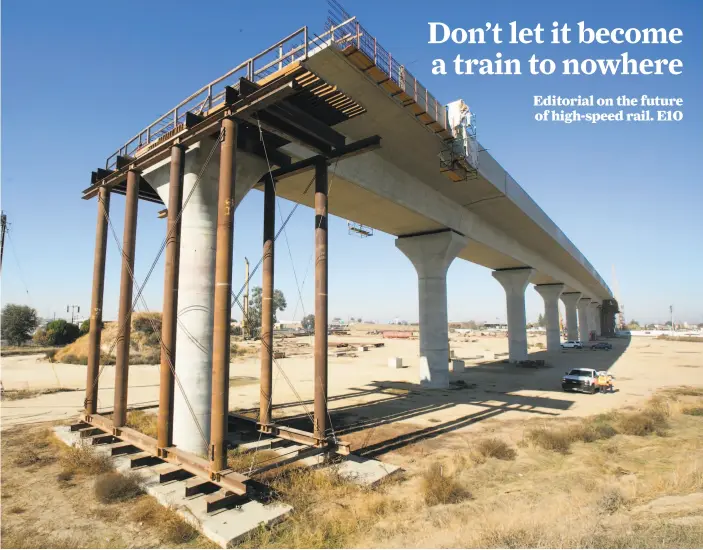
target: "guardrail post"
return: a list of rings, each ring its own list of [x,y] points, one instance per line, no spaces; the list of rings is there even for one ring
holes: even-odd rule
[[[305,45],[303,58],[305,61],[308,57],[309,48],[308,39],[308,29],[306,25],[304,28],[304,45]]]

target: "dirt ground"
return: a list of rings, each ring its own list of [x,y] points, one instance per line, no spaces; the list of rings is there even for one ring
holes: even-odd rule
[[[551,357],[536,347],[545,343],[544,336],[529,336],[530,358],[545,359],[551,367],[536,370],[519,368],[501,361],[507,350],[507,337],[475,337],[451,333],[451,348],[456,357],[466,360],[467,371],[451,374],[451,381],[463,381],[468,387],[462,391],[422,391],[417,383],[419,379],[418,340],[391,340],[358,332],[348,336],[332,336],[329,343],[382,343],[383,347],[353,352],[357,357],[329,357],[329,406],[335,413],[332,418],[334,428],[343,430],[346,425],[372,422],[376,425],[403,424],[450,431],[471,430],[487,421],[588,415],[639,402],[662,387],[703,384],[703,344],[642,338],[610,340],[614,347],[612,351],[566,350]],[[82,407],[86,382],[86,366],[46,362],[41,356],[2,357],[2,382],[5,390],[76,390],[50,393],[2,404],[2,428],[29,422],[73,418]],[[310,408],[313,391],[312,336],[278,340],[274,348],[286,350],[287,357],[277,360],[274,369],[274,403],[276,416],[304,415]],[[231,366],[230,405],[235,409],[257,408],[258,404],[259,358],[254,354],[235,358]],[[616,394],[592,395],[561,392],[560,380],[564,372],[577,366],[607,370],[616,376]],[[129,378],[129,406],[157,405],[158,396],[158,365],[132,365]],[[105,366],[99,380],[99,408],[110,409],[114,398],[114,366]],[[392,369],[387,366],[388,357],[401,356],[405,369]]]
[[[383,347],[355,352],[356,357],[330,357],[329,401],[333,426],[339,438],[350,442],[357,453],[402,466],[404,473],[374,489],[362,489],[311,471],[272,479],[281,499],[295,506],[294,515],[277,529],[262,531],[242,545],[256,547],[703,547],[703,382],[703,344],[650,339],[612,340],[613,351],[569,350],[550,357],[537,347],[545,338],[530,337],[531,358],[545,358],[550,368],[524,369],[500,361],[507,348],[506,338],[452,335],[451,349],[469,366],[465,372],[451,373],[452,390],[424,391],[418,385],[417,340],[387,340],[365,333],[331,337],[331,342],[384,343]],[[100,505],[92,495],[95,476],[77,475],[67,484],[59,479],[61,463],[52,458],[56,451],[40,451],[38,460],[21,466],[22,439],[56,422],[74,418],[83,401],[85,366],[53,364],[32,357],[2,358],[2,379],[5,390],[76,389],[2,402],[2,547],[174,547],[133,512],[134,502]],[[279,345],[300,354],[278,360],[274,375],[274,415],[280,422],[308,430],[312,393],[311,337],[290,339]],[[562,372],[577,367],[608,369],[616,376],[617,393],[589,395],[560,391]],[[231,366],[230,404],[240,410],[258,406],[258,358],[236,358]],[[130,404],[156,404],[158,366],[133,366],[130,373]],[[106,367],[100,381],[100,406],[110,407],[114,368]],[[389,369],[387,358],[400,355],[406,368]],[[177,546],[209,546],[200,536]]]

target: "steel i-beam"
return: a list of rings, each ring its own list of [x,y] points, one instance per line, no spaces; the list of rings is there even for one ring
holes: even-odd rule
[[[315,306],[314,369],[314,435],[319,439],[326,439],[327,423],[328,334],[328,236],[327,227],[328,205],[328,175],[326,159],[320,157],[315,166]]]
[[[88,360],[87,371],[85,409],[86,414],[95,414],[97,409],[98,376],[99,372],[102,323],[102,314],[104,290],[108,222],[110,203],[110,190],[106,188],[100,188],[97,204],[98,208],[96,231],[92,294],[91,300],[90,323]]]
[[[211,476],[226,467],[226,439],[228,424],[228,409],[231,307],[230,297],[232,278],[234,200],[235,193],[237,124],[230,117],[222,120],[223,137],[220,147],[220,161],[216,247],[213,343],[211,428],[210,441],[210,460]]]
[[[138,201],[139,187],[141,177],[138,171],[130,170],[127,175],[125,212],[122,251],[122,263],[118,319],[119,334],[116,349],[114,404],[113,422],[115,427],[122,427],[126,422],[128,387],[129,355],[130,345],[132,302],[134,260],[135,256]]]
[[[170,176],[169,183],[167,238],[165,252],[165,265],[161,344],[159,409],[158,414],[157,442],[159,450],[172,446],[175,355],[177,321],[181,226],[180,217],[182,205],[185,158],[185,148],[175,144],[171,150]]]
[[[264,181],[264,225],[263,232],[262,299],[261,341],[260,405],[259,422],[265,424],[271,423],[273,350],[273,329],[274,307],[273,303],[274,289],[274,249],[275,227],[275,183],[271,175],[266,175]]]

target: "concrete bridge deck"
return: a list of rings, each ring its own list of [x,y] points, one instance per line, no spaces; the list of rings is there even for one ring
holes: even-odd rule
[[[439,158],[449,147],[454,155],[457,129],[450,126],[448,111],[352,18],[311,39],[306,26],[205,86],[120,147],[94,175],[83,196],[87,199],[110,192],[129,195],[124,225],[136,233],[137,198],[155,202],[171,202],[172,177],[182,188],[181,211],[169,212],[169,224],[178,215],[181,226],[178,267],[178,311],[171,323],[177,324],[175,359],[183,391],[175,395],[173,413],[176,445],[194,454],[208,451],[204,434],[210,431],[213,364],[213,335],[218,222],[222,176],[220,153],[226,137],[235,141],[228,150],[236,150],[236,164],[230,154],[222,163],[232,174],[233,193],[224,203],[229,214],[252,188],[263,189],[264,178],[275,177],[277,195],[312,207],[315,193],[327,204],[327,169],[332,170],[330,213],[396,236],[396,245],[417,270],[420,319],[420,382],[427,387],[445,387],[449,384],[446,272],[456,257],[488,267],[506,292],[510,361],[519,362],[528,359],[524,295],[527,284],[532,282],[545,301],[548,352],[560,350],[559,298],[565,303],[569,339],[587,339],[611,329],[617,306],[606,283],[576,247],[490,154],[479,147],[478,162],[463,155],[450,169]],[[122,286],[126,313],[131,299],[130,267],[123,263]],[[100,288],[100,260],[104,276],[104,249],[96,236],[96,276],[93,290]],[[273,185],[268,185],[266,219],[273,220]],[[326,289],[316,295],[320,312],[326,313]],[[315,361],[326,372],[326,353],[321,349]],[[323,320],[315,330],[323,344],[326,324]],[[98,235],[106,237],[99,218]],[[326,266],[319,280],[326,281]],[[129,360],[121,358],[125,372]]]

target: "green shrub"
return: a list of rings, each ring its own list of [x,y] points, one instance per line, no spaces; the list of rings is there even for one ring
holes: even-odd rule
[[[46,345],[53,345],[57,346],[69,344],[75,341],[80,335],[80,330],[78,326],[62,319],[58,319],[47,324],[46,331]]]

